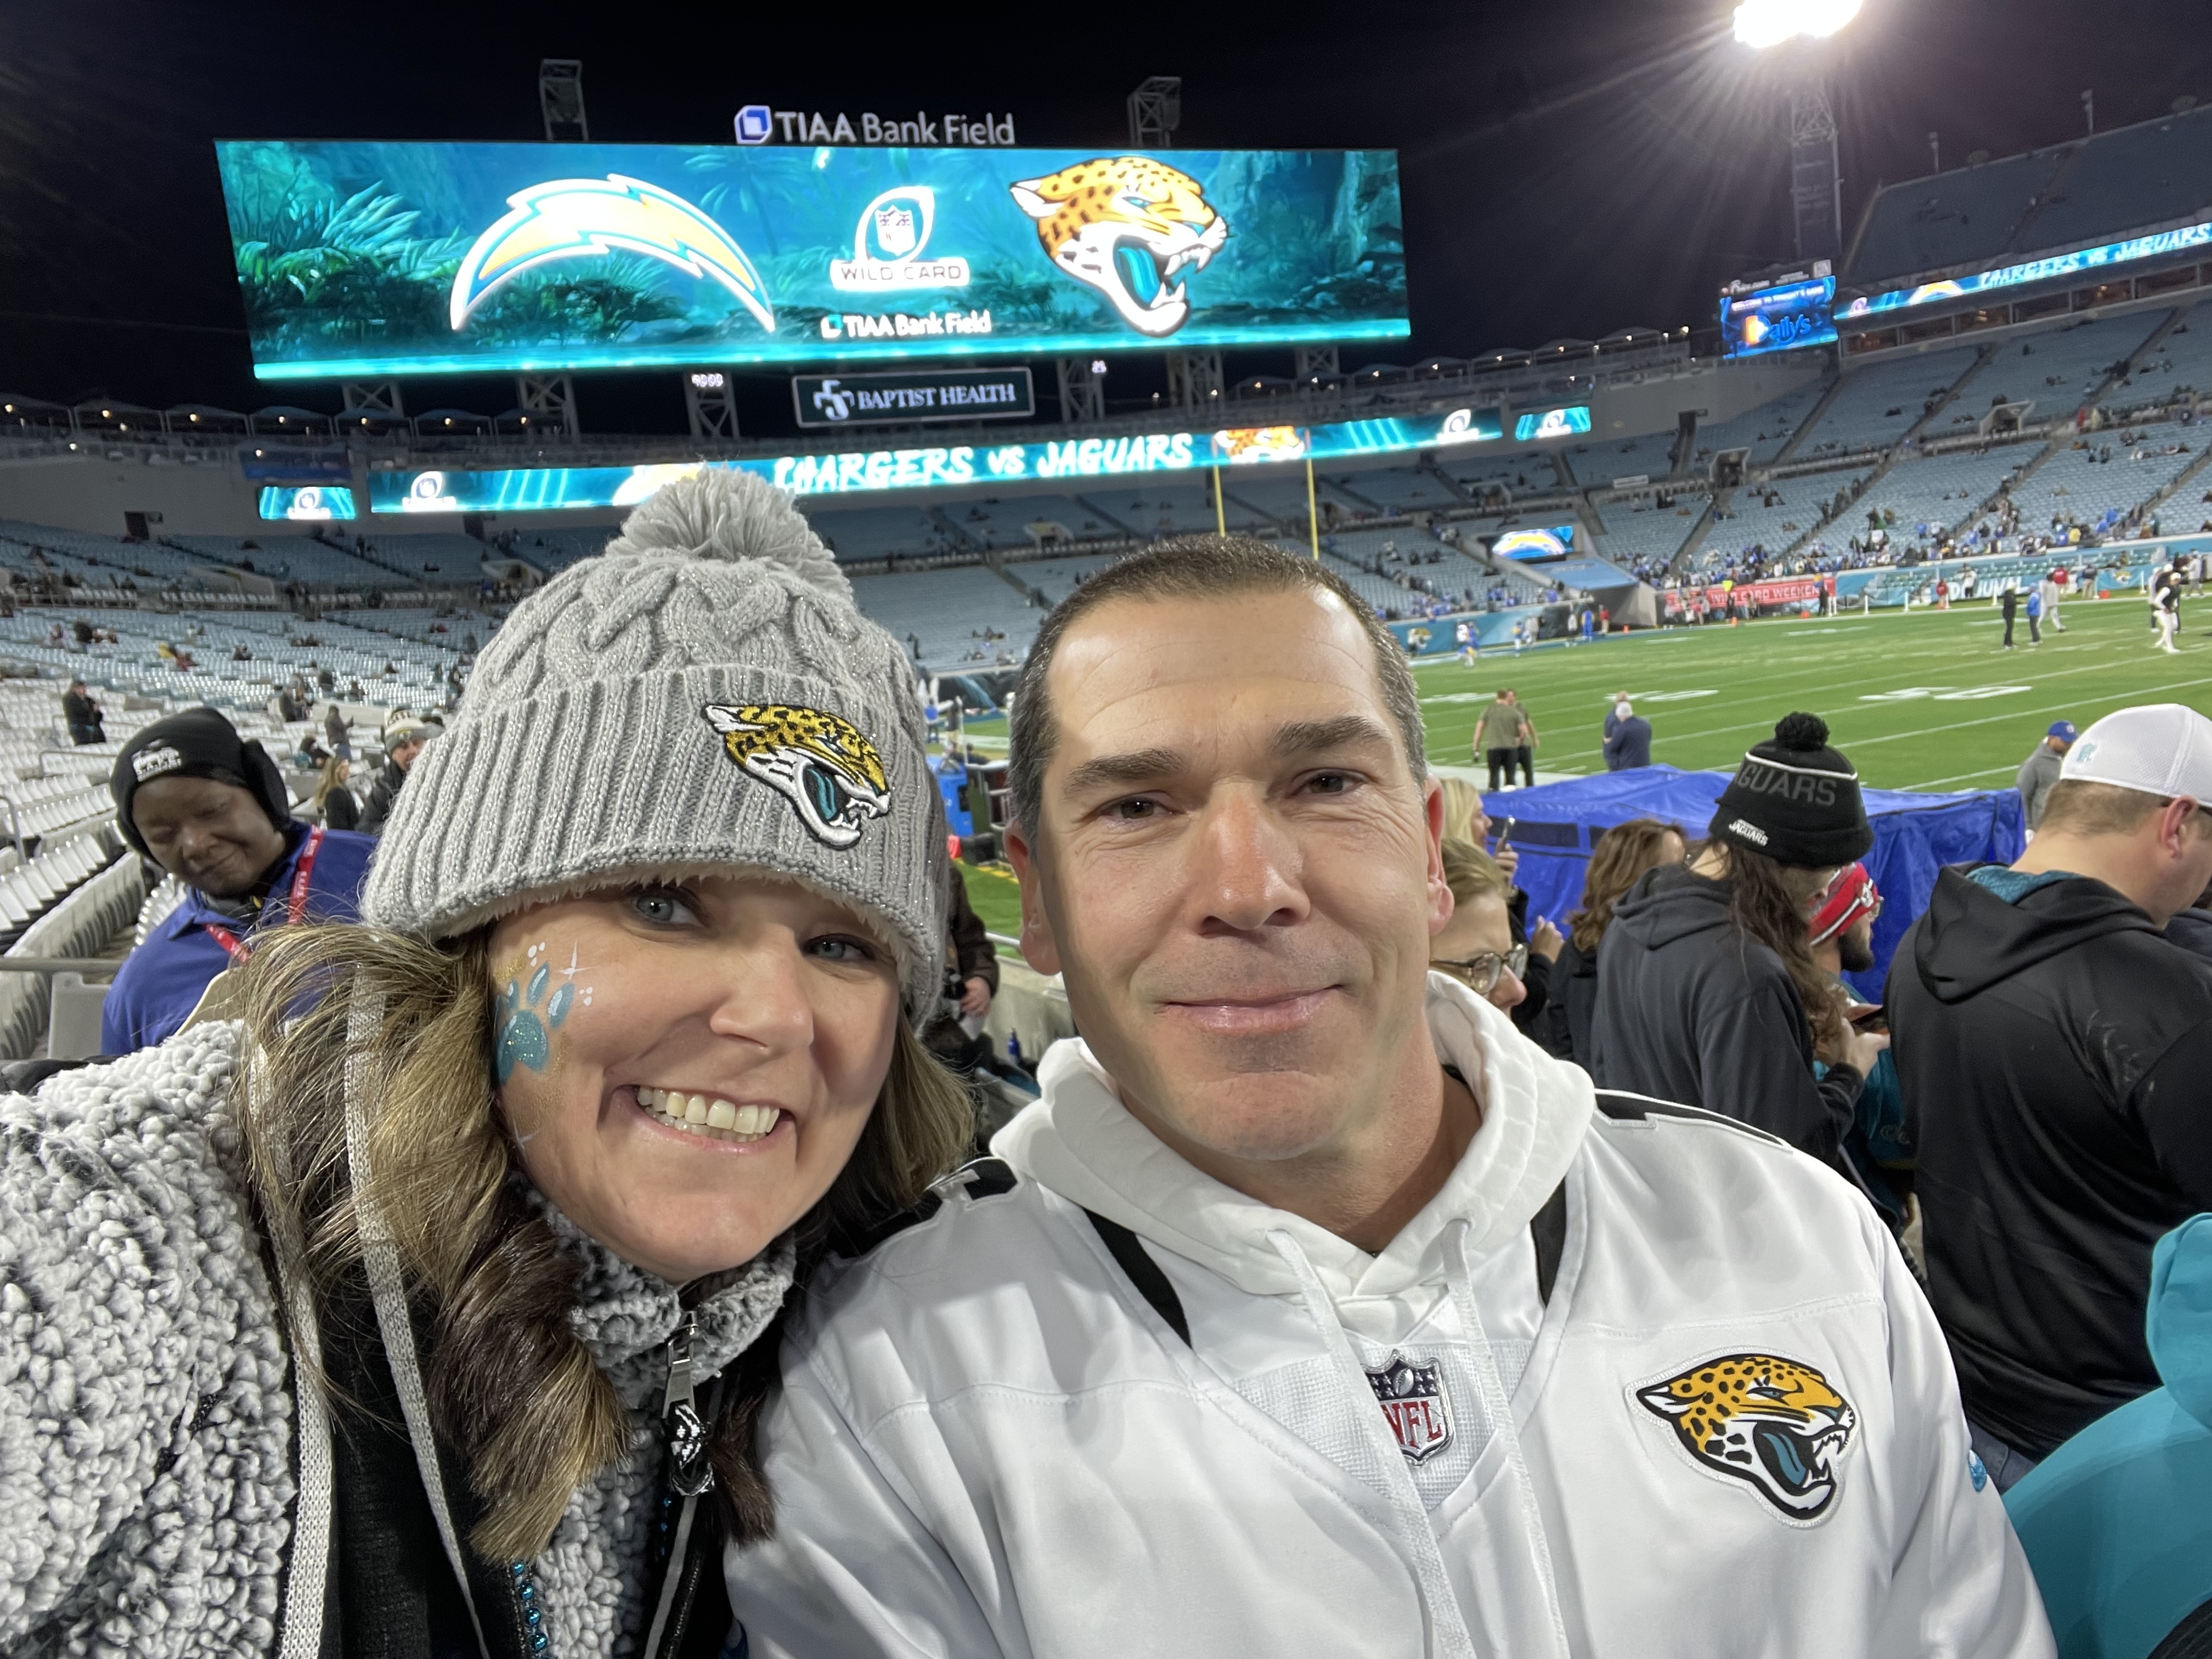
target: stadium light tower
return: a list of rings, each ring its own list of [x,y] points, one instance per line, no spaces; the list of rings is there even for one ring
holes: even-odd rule
[[[1842,213],[1837,132],[1833,113],[1815,63],[1801,58],[1790,82],[1790,98],[1792,204],[1796,255],[1801,261],[1838,260],[1842,251]],[[1734,38],[1755,50],[1772,49],[1801,39],[1820,40],[1834,35],[1859,13],[1863,0],[1745,0],[1734,12]]]

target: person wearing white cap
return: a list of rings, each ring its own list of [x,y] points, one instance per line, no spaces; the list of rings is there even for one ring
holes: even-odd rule
[[[2141,1319],[2156,1239],[2212,1204],[2212,964],[2174,945],[2160,931],[2212,882],[2212,720],[2178,703],[2118,710],[2085,730],[2066,754],[2033,842],[2014,865],[1948,869],[1893,958],[1886,994],[1896,1062],[1913,1136],[1929,1296],[1949,1340],[1977,1450],[2002,1490],[2094,1418],[2158,1386]]]

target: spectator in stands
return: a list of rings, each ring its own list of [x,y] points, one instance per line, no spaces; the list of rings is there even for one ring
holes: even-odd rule
[[[1487,764],[1491,792],[1511,787],[1522,719],[1510,689],[1499,689],[1492,704],[1486,707],[1478,717],[1473,740],[1474,762]]]
[[[1525,977],[1531,958],[1529,945],[1515,942],[1508,908],[1512,890],[1506,874],[1489,854],[1470,842],[1446,839],[1441,843],[1440,858],[1445,882],[1454,897],[1452,918],[1429,939],[1430,968],[1459,980],[1496,1008],[1510,1015],[1528,999]]]
[[[1607,770],[1614,771],[1648,767],[1651,764],[1652,729],[1649,720],[1635,714],[1632,705],[1625,700],[1614,707],[1618,720],[1603,744],[1603,756]]]
[[[2074,723],[2062,719],[2051,724],[2045,735],[2020,767],[2014,786],[2023,802],[2026,825],[2031,837],[2039,825],[2049,793],[2060,778],[2063,759],[2076,740],[2077,732]]]
[[[1948,1334],[1977,1449],[2001,1490],[2094,1418],[2157,1385],[2141,1324],[2154,1243],[2193,1212],[2212,1208],[2212,1118],[2203,1083],[2212,1073],[2212,965],[2169,943],[2159,932],[2212,882],[2212,720],[2176,703],[2125,708],[2090,726],[2067,755],[2034,842],[2014,865],[1942,871],[1929,906],[1893,957],[1886,998],[1914,1141],[1930,1297]]]
[[[1856,1104],[1852,1127],[1843,1135],[1843,1149],[1861,1186],[1893,1232],[1902,1233],[1908,1219],[1907,1200],[1913,1160],[1899,1084],[1892,1053],[1884,1048],[1867,1073]],[[1881,1030],[1880,1008],[1869,1006],[1844,977],[1844,974],[1869,972],[1877,963],[1870,931],[1882,908],[1881,896],[1863,863],[1856,863],[1838,872],[1808,911],[1808,941],[1814,963],[1829,981],[1846,1021],[1868,1020],[1871,1029]],[[1826,1067],[1815,1061],[1816,1078]]]
[[[478,1653],[529,1654],[688,1653],[723,1642],[722,1548],[772,1524],[753,1425],[774,1377],[778,1313],[834,1237],[849,1242],[921,1196],[969,1145],[970,1104],[911,1035],[935,994],[943,938],[941,823],[896,643],[863,619],[804,519],[763,484],[726,473],[672,484],[631,514],[623,538],[524,599],[480,676],[470,709],[486,740],[434,748],[403,804],[367,899],[375,927],[278,929],[241,975],[242,1023],[211,1021],[153,1054],[46,1082],[36,1101],[12,1097],[0,1181],[9,1304],[0,1330],[0,1494],[8,1515],[6,1638],[127,1654]],[[747,770],[736,753],[789,750],[724,698],[831,728],[853,758],[823,793]],[[587,811],[549,811],[515,836],[512,811],[539,798],[550,775],[601,779]],[[598,726],[644,753],[605,772]],[[665,599],[637,604],[643,568]]]
[[[371,783],[362,811],[361,826],[364,834],[381,835],[408,775],[436,730],[428,723],[408,715],[398,716],[384,728],[383,739],[386,759]]]
[[[968,897],[965,882],[957,867],[948,867],[947,937],[936,1012],[922,1032],[925,1044],[941,1060],[956,1071],[972,1072],[990,1054],[990,1042],[982,1031],[1000,979],[997,951]]]
[[[1484,998],[1429,967],[1431,938],[1450,920],[1415,685],[1396,644],[1320,562],[1233,538],[1172,541],[1101,573],[1052,614],[1030,656],[1011,750],[1026,960],[1063,976],[1083,1036],[1050,1050],[1040,1101],[994,1139],[996,1154],[808,1299],[762,1428],[778,1521],[773,1535],[726,1556],[733,1610],[762,1659],[914,1650],[1081,1659],[1307,1651],[1475,1654],[1636,1654],[1661,1626],[1673,1651],[2048,1656],[2051,1642],[1997,1499],[1966,1480],[1965,1432],[1926,1304],[1857,1200],[1802,1159],[1723,1123],[1660,1121],[1662,1107],[1592,1098],[1586,1077],[1521,1039]],[[1694,1430],[1706,1361],[1753,1367],[1731,1436],[1777,1458],[1738,1477]]]
[[[325,733],[331,752],[341,757],[350,760],[353,757],[350,738],[350,723],[345,720],[337,703],[333,702],[327,708],[324,723]]]
[[[105,742],[103,708],[90,695],[85,681],[81,678],[72,678],[61,700],[64,720],[72,744],[79,747]]]
[[[1617,905],[1600,959],[1591,1069],[1601,1085],[1704,1108],[1752,1123],[1843,1170],[1842,1139],[1850,1126],[1863,1080],[1886,1040],[1850,1030],[1809,952],[1805,917],[1838,871],[1873,846],[1856,775],[1844,756],[1827,745],[1826,724],[1810,714],[1791,714],[1778,724],[1774,738],[1752,749],[1717,803],[1706,843],[1686,868],[1654,870]],[[1816,1080],[1816,1059],[1828,1069]]]
[[[258,743],[242,739],[227,718],[211,708],[172,714],[142,728],[122,747],[110,780],[120,831],[131,846],[187,888],[184,900],[125,961],[106,999],[102,1024],[102,1051],[117,1055],[161,1042],[181,1026],[213,980],[246,953],[255,930],[310,921],[352,921],[373,844],[368,837],[308,825],[291,817],[289,798],[276,766]]]
[[[318,820],[329,829],[351,830],[358,828],[361,805],[348,785],[351,763],[343,757],[332,757],[324,762],[312,805]]]
[[[1588,1066],[1592,1051],[1591,1033],[1595,1013],[1599,949],[1619,900],[1650,870],[1684,863],[1687,842],[1678,827],[1654,819],[1638,817],[1607,828],[1595,839],[1586,870],[1580,907],[1571,915],[1563,947],[1552,969],[1549,1006],[1539,1023],[1538,1039],[1555,1055]]]

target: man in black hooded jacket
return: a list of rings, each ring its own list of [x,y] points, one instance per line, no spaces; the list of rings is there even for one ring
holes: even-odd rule
[[[1707,846],[1689,866],[1661,867],[1641,878],[1616,908],[1601,952],[1589,1069],[1600,1085],[1705,1108],[1761,1127],[1849,1175],[1842,1148],[1864,1079],[1886,1039],[1847,1032],[1822,1078],[1813,1075],[1815,1043],[1805,994],[1830,994],[1806,945],[1805,906],[1816,900],[1838,870],[1864,855],[1873,842],[1855,771],[1828,743],[1826,724],[1811,714],[1792,714],[1778,724],[1775,740],[1754,747],[1717,803]],[[1753,883],[1768,896],[1766,938],[1745,931],[1736,888]]]
[[[2212,1201],[2212,967],[2159,932],[2212,876],[2212,721],[2180,704],[2123,709],[2088,728],[2069,752],[2035,840],[2016,864],[1942,871],[1929,905],[1893,955],[1886,995],[1905,1106],[1916,1145],[1929,1296],[1950,1342],[1976,1449],[2002,1490],[2095,1418],[2160,1385],[2143,1331],[2155,1240]]]

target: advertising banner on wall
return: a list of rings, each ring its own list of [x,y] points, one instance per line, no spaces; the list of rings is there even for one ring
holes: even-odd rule
[[[956,369],[902,373],[793,376],[791,386],[798,424],[804,428],[830,428],[874,424],[965,421],[1033,416],[1036,409],[1030,368],[1019,365],[1004,368],[981,370]]]
[[[1441,415],[1365,420],[1309,427],[1290,425],[1074,438],[994,446],[954,445],[844,451],[731,460],[574,468],[396,471],[370,475],[370,504],[373,514],[532,512],[628,506],[646,499],[667,483],[714,466],[750,471],[798,495],[862,494],[976,483],[1096,479],[1433,450],[1443,452],[1496,441],[1502,436],[1496,411],[1461,409]]]
[[[269,380],[746,363],[817,363],[1398,339],[1410,333],[1395,152],[1177,150],[1157,156],[1104,149],[257,142],[219,142],[216,153],[258,378]]]
[[[1720,319],[1725,357],[1741,358],[1835,342],[1837,337],[1832,313],[1835,284],[1832,276],[1822,276],[1739,293],[1724,293],[1720,301]]]

